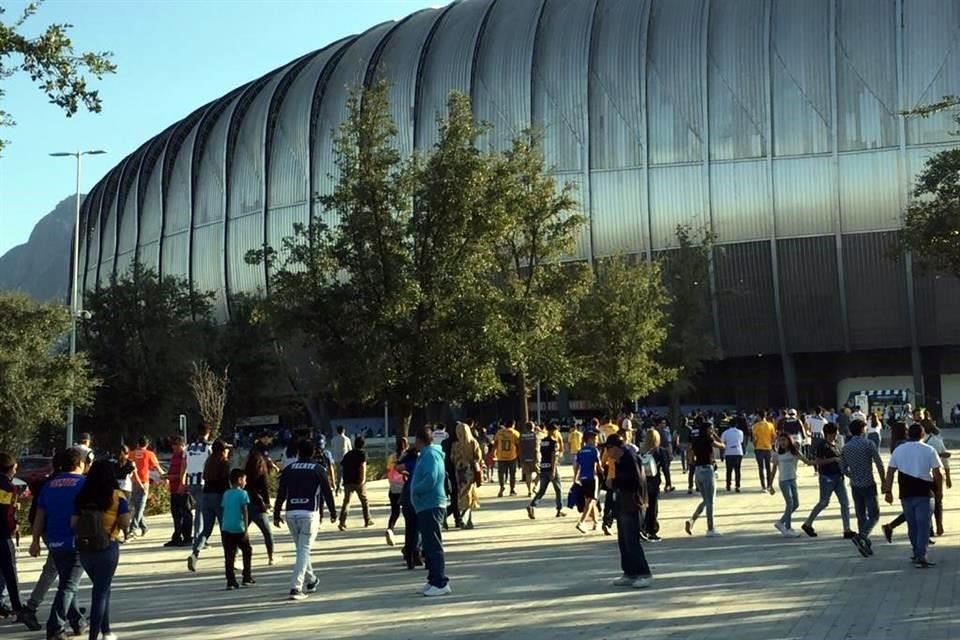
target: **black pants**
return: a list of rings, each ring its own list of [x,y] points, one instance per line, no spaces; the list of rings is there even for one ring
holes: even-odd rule
[[[444,526],[446,526],[447,517],[452,514],[455,522],[455,526],[459,527],[462,522],[462,515],[459,506],[459,485],[457,480],[455,471],[452,469],[448,469],[445,478],[445,489],[449,501],[449,505],[443,517]]]
[[[641,530],[649,536],[657,534],[659,529],[658,516],[658,506],[660,489],[658,485],[648,484],[647,488],[648,492],[648,505],[644,512]]]
[[[666,458],[666,464],[662,466],[662,471],[666,487],[672,487],[671,468],[670,470],[672,458],[668,452]]]
[[[641,514],[633,509],[624,509],[618,516],[618,545],[620,553],[621,565],[624,575],[632,578],[651,577],[651,571],[642,548],[639,535],[641,526]]]
[[[192,541],[193,533],[193,514],[190,507],[191,496],[186,493],[175,493],[170,496],[171,506],[171,511],[173,522],[173,529],[172,540],[176,542]]]
[[[351,494],[356,493],[360,501],[364,523],[370,522],[369,507],[365,489],[365,484],[347,484],[343,484],[344,494],[339,521],[341,525],[346,523],[347,511],[350,502]]]
[[[404,545],[402,551],[404,559],[407,563],[408,567],[412,568],[416,560],[420,559],[420,541],[417,523],[417,515],[415,510],[409,500],[403,500],[401,510],[404,520]]]
[[[401,494],[390,492],[388,492],[388,497],[390,505],[390,514],[387,526],[387,529],[393,529],[401,514]]]
[[[726,487],[729,491],[731,487],[731,477],[735,477],[735,486],[738,490],[741,485],[741,475],[742,455],[725,455],[726,477]]]
[[[617,506],[616,493],[613,489],[608,489],[605,494],[605,498],[603,507],[602,524],[608,527],[612,525],[617,518]]]
[[[771,454],[771,450],[767,449],[755,449],[754,452],[757,463],[761,486],[761,488],[769,488],[770,479],[772,475]]]
[[[501,491],[504,489],[506,480],[509,478],[509,484],[511,493],[515,493],[516,481],[517,463],[516,459],[511,461],[497,461],[498,478]]]
[[[247,533],[234,533],[221,531],[222,541],[224,547],[225,569],[226,578],[228,585],[236,584],[235,565],[236,554],[238,549],[241,551],[243,564],[242,575],[244,580],[251,580],[252,548]]]
[[[12,539],[0,539],[0,574],[4,580],[13,611],[19,611],[22,607],[19,592],[16,567],[14,543]]]

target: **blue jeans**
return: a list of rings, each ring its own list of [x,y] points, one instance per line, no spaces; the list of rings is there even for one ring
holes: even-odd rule
[[[117,567],[119,559],[119,545],[114,540],[108,548],[102,551],[81,553],[79,557],[80,562],[92,583],[91,605],[89,613],[89,626],[90,640],[96,640],[101,634],[105,635],[110,633],[109,609],[110,605],[111,586]]]
[[[274,542],[272,530],[272,518],[258,506],[251,504],[248,509],[251,524],[257,527],[260,531],[263,537],[268,556],[268,558],[272,558],[274,554]]]
[[[427,583],[435,587],[441,588],[447,585],[448,579],[445,574],[445,564],[441,533],[441,526],[444,518],[445,510],[442,506],[434,509],[428,509],[417,513],[417,527],[421,537],[424,560],[428,573]]]
[[[835,494],[840,505],[843,528],[845,532],[850,530],[849,510],[849,506],[845,483],[843,475],[828,475],[820,472],[819,477],[820,499],[808,516],[805,524],[811,526],[816,518],[829,504],[831,495]]]
[[[207,541],[212,533],[215,523],[222,526],[222,493],[204,493],[201,497],[200,507],[199,511],[202,513],[203,523],[203,528],[199,536],[194,537],[193,546],[192,550],[194,555],[199,556],[199,552]]]
[[[931,513],[929,497],[911,497],[900,499],[908,527],[909,538],[913,549],[913,555],[916,560],[926,559],[926,553],[930,535],[930,523]]]
[[[134,485],[133,489],[131,493],[130,510],[132,514],[130,527],[131,531],[140,530],[144,533],[147,529],[144,519],[145,509],[149,492],[149,485],[144,485],[141,487]]]
[[[57,592],[52,605],[46,628],[48,637],[55,636],[59,633],[65,631],[67,623],[67,613],[75,603],[79,582],[83,572],[80,562],[78,552],[74,549],[54,549],[49,551],[54,560],[57,570],[59,580]]]
[[[881,433],[872,432],[867,434],[867,439],[875,445],[878,451],[881,445]]]
[[[559,475],[555,475],[549,470],[542,470],[539,477],[539,487],[537,492],[529,505],[536,508],[538,502],[543,499],[548,488],[552,485],[555,493],[555,502],[557,511],[562,511],[562,490]]]
[[[620,553],[621,567],[624,575],[634,578],[651,576],[651,571],[640,542],[640,527],[641,515],[639,511],[621,507],[617,514],[618,545]]]
[[[792,515],[799,507],[799,499],[796,479],[791,479],[787,480],[781,480],[779,484],[781,493],[785,504],[785,509],[780,521],[786,529],[790,529],[792,522]]]
[[[716,492],[714,470],[712,466],[708,465],[703,465],[695,467],[694,474],[697,485],[701,495],[701,501],[693,513],[691,520],[695,522],[704,510],[706,510],[708,530],[714,530],[714,504]]]
[[[851,489],[858,526],[858,531],[862,537],[869,537],[870,533],[875,526],[879,519],[879,507],[877,493],[877,488],[874,483],[867,487],[857,487],[851,485]]]

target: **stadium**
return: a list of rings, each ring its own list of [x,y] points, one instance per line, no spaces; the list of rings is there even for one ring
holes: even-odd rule
[[[921,272],[906,255],[894,260],[895,234],[915,176],[931,153],[956,144],[950,113],[910,119],[901,112],[960,93],[960,3],[950,0],[464,0],[442,8],[424,10],[327,45],[202,106],[143,144],[105,175],[82,205],[80,271],[82,290],[90,291],[136,261],[188,280],[195,289],[215,292],[217,318],[226,319],[234,295],[270,289],[268,267],[245,264],[244,253],[265,243],[277,246],[296,221],[305,222],[334,184],[333,130],[345,119],[348,90],[383,78],[389,82],[401,153],[430,149],[450,90],[470,94],[476,117],[494,125],[482,143],[497,151],[531,123],[544,131],[547,162],[559,179],[576,183],[582,209],[589,221],[578,241],[576,259],[588,260],[619,253],[655,256],[672,249],[676,224],[705,225],[718,237],[710,281],[712,329],[720,357],[706,368],[696,403],[747,406],[839,404],[855,393],[886,390],[945,413],[960,400],[960,286],[953,277]]]

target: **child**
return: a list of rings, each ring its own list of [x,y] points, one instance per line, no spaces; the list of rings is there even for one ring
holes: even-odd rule
[[[235,575],[235,561],[237,549],[241,549],[243,562],[242,581],[244,586],[256,584],[251,574],[252,550],[246,531],[249,524],[249,496],[245,490],[246,476],[242,469],[233,469],[230,474],[231,488],[224,493],[221,504],[222,508],[221,531],[224,550],[227,590],[240,588]]]

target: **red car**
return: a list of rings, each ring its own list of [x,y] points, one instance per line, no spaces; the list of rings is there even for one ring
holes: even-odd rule
[[[15,484],[23,483],[28,486],[47,477],[53,470],[52,457],[38,456],[31,455],[18,459],[18,470],[14,480]]]

